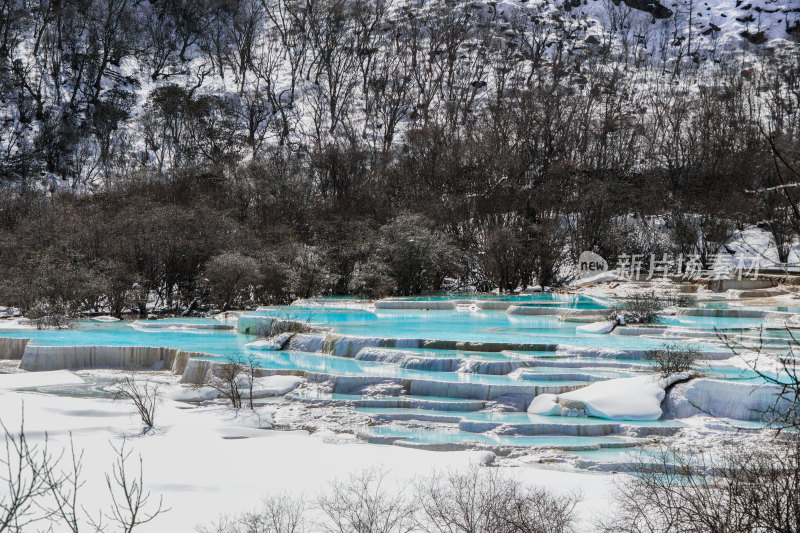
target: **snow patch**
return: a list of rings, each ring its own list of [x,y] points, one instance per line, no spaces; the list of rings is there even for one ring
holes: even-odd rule
[[[253,388],[253,398],[260,398],[285,395],[293,390],[303,383],[303,378],[296,376],[273,375],[254,379]]]
[[[246,344],[245,348],[253,350],[275,351],[280,349],[292,338],[292,334],[288,333],[284,333],[269,338],[257,340]]]
[[[106,315],[102,315],[100,316],[96,316],[91,318],[90,320],[94,322],[108,323],[112,322],[116,322],[120,321],[120,319],[112,316]]]
[[[576,332],[594,334],[606,334],[611,332],[615,327],[616,323],[612,321],[600,321],[587,324],[576,327]]]
[[[686,384],[677,387],[670,393],[667,404],[667,411],[670,416],[677,418],[686,418],[697,415],[702,415],[746,421],[764,421],[774,409],[780,411],[782,407],[789,408],[789,400],[779,401],[780,390],[779,386],[764,384],[740,383],[722,380],[702,378],[693,380]]]
[[[42,387],[72,385],[78,385],[84,383],[83,379],[71,372],[66,370],[58,370],[56,371],[33,372],[31,373],[25,372],[9,374],[0,374],[0,390],[15,390]]]
[[[616,420],[658,420],[662,415],[661,404],[665,396],[665,389],[677,381],[688,378],[690,374],[675,374],[667,378],[656,375],[650,375],[613,379],[597,382],[577,390],[556,395],[538,395],[528,408],[528,413],[544,415],[560,415],[583,414],[594,417]]]

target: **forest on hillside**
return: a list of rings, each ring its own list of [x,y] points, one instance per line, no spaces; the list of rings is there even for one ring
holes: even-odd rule
[[[351,294],[372,297],[469,287],[506,290],[564,284],[579,254],[588,249],[610,259],[622,254],[698,253],[707,262],[737,229],[754,223],[769,231],[783,255],[798,232],[800,137],[800,22],[781,18],[788,38],[766,41],[756,16],[746,22],[753,30],[735,41],[693,18],[693,0],[679,0],[655,13],[612,0],[578,2],[445,0],[1,0],[0,13],[0,303],[20,308],[28,317],[68,316],[86,312],[148,312],[148,305],[173,312],[232,308],[316,295]]]

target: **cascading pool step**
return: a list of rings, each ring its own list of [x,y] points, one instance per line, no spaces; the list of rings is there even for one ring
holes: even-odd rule
[[[587,385],[593,382],[600,381],[614,377],[622,377],[620,376],[602,376],[595,374],[571,372],[567,373],[533,372],[522,370],[515,374],[519,379],[527,381],[567,381],[586,382]]]
[[[490,376],[478,374],[452,373],[435,373],[419,371],[412,376],[386,375],[337,375],[314,372],[308,372],[304,375],[312,383],[327,383],[333,392],[349,394],[368,386],[392,384],[401,386],[411,396],[430,396],[484,400],[492,400],[503,397],[515,397],[527,405],[534,397],[544,393],[557,394],[571,391],[586,386],[585,382],[534,381],[516,380],[506,376]],[[407,370],[407,373],[416,372]]]
[[[539,376],[548,376],[541,379],[557,380],[594,381],[624,377],[630,377],[641,374],[639,372],[611,367],[597,367],[588,365],[581,367],[542,367],[538,366],[532,367],[527,367],[516,371],[514,375],[523,379],[530,379],[537,380]],[[644,371],[654,372],[651,366],[646,366]],[[558,379],[552,376],[563,376]],[[521,377],[524,375],[528,377]]]
[[[404,368],[392,362],[361,360],[321,353],[286,351],[258,351],[256,362],[260,368],[348,376],[363,376],[368,378],[379,377],[387,379],[429,379],[452,382],[492,384],[519,384],[517,380],[501,374],[485,374],[474,372],[452,372],[419,368]]]
[[[434,372],[459,372],[494,375],[503,375],[508,374],[518,369],[534,365],[532,361],[510,357],[501,352],[471,352],[452,350],[404,349],[372,347],[364,347],[355,356],[355,360],[396,364],[401,368]]]
[[[394,354],[414,355],[419,357],[453,359],[466,359],[482,361],[527,361],[536,356],[544,357],[557,355],[555,350],[545,350],[537,351],[517,352],[505,350],[499,351],[487,351],[462,349],[427,348],[419,347],[364,347],[359,353],[366,353],[365,350],[377,350],[373,353],[380,354],[384,354],[388,357]]]
[[[573,464],[576,469],[600,472],[629,472],[633,473],[640,472],[643,467],[656,467],[660,470],[666,467],[677,474],[683,468],[668,455],[663,455],[660,449],[634,448],[627,449],[621,448],[603,448],[590,450],[576,450],[568,452],[571,456],[578,458]]]
[[[561,368],[602,369],[617,369],[621,371],[646,372],[652,371],[652,363],[627,361],[618,361],[585,357],[565,357],[564,355],[545,359],[537,359],[533,362],[532,369]]]
[[[467,412],[450,411],[445,413],[434,412],[417,409],[387,409],[376,406],[355,408],[356,412],[367,415],[376,423],[388,423],[408,421],[415,421],[457,425],[460,431],[472,433],[486,433],[523,436],[597,436],[620,435],[642,437],[655,435],[659,436],[672,435],[685,426],[677,421],[614,421],[588,417],[549,417],[519,412],[486,411],[482,410]]]
[[[568,345],[559,345],[557,349],[549,352],[521,350],[511,349],[506,351],[511,355],[524,359],[531,360],[537,363],[546,361],[567,359],[582,360],[607,361],[610,363],[631,363],[645,361],[650,351],[643,349],[588,348],[584,347]]]
[[[462,412],[477,411],[483,409],[486,405],[486,401],[455,398],[446,398],[430,396],[373,396],[331,393],[320,393],[303,391],[286,394],[287,399],[304,403],[321,406],[342,406],[362,408],[367,408],[424,410],[424,412],[433,411],[449,411]],[[454,423],[461,419],[457,418]]]
[[[680,431],[682,425],[662,424],[639,424],[624,422],[607,421],[600,423],[570,423],[568,417],[566,421],[540,422],[500,422],[473,420],[463,418],[459,423],[459,430],[468,432],[481,433],[491,432],[497,434],[527,436],[552,435],[593,437],[613,435],[625,435],[638,437],[657,436],[670,436]]]
[[[400,426],[369,426],[356,431],[356,436],[370,443],[385,444],[393,444],[411,447],[442,450],[474,448],[497,449],[517,447],[566,450],[599,450],[605,448],[629,448],[641,445],[647,441],[641,439],[613,436],[594,437],[570,436],[516,436],[474,433],[455,430],[439,429],[435,430],[411,428]]]

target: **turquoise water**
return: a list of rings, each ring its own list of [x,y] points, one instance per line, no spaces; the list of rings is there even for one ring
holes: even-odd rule
[[[623,349],[652,349],[664,346],[665,340],[634,336],[610,335],[601,336],[575,332],[580,323],[565,322],[554,316],[538,316],[512,315],[496,310],[379,310],[374,312],[312,308],[299,308],[295,305],[265,309],[247,314],[256,314],[280,317],[289,317],[316,325],[330,327],[337,333],[360,336],[489,342],[564,344],[585,347],[597,347]],[[699,340],[692,342],[697,349],[715,351],[708,343]]]
[[[703,302],[698,305],[701,307],[712,309],[740,309],[746,307],[740,304],[736,305],[732,305],[726,302]],[[800,306],[759,306],[758,308],[762,310],[783,312],[798,313],[800,312]]]
[[[419,400],[429,402],[443,402],[455,404],[476,401],[471,399],[431,396],[417,396],[413,395],[395,396],[384,396],[380,395],[362,396],[349,394],[321,392],[317,390],[310,390],[294,393],[298,395],[311,400],[331,400],[345,402],[349,402],[365,399],[390,399]],[[427,409],[425,412],[430,413]]]
[[[299,370],[340,375],[378,376],[383,377],[460,383],[508,384],[556,387],[582,385],[579,381],[542,381],[518,380],[506,375],[490,375],[454,372],[445,372],[404,369],[390,363],[364,361],[318,353],[278,351],[252,351],[258,358],[258,366],[266,369],[285,370]]]
[[[364,432],[378,441],[397,438],[409,443],[508,446],[540,446],[569,448],[604,445],[624,445],[631,442],[619,436],[585,437],[500,435],[458,430],[483,427],[468,422],[517,425],[587,425],[620,423],[585,417],[553,417],[492,410],[492,402],[435,396],[423,396],[426,392],[459,396],[466,391],[457,389],[462,385],[514,385],[529,398],[543,388],[582,387],[594,380],[633,376],[652,367],[647,361],[569,355],[564,346],[604,349],[650,350],[675,341],[705,351],[722,351],[714,339],[681,340],[674,337],[582,334],[575,330],[581,323],[563,321],[554,316],[512,315],[502,310],[489,310],[461,307],[457,310],[375,310],[347,307],[352,301],[341,299],[320,299],[318,304],[272,307],[249,313],[293,319],[324,327],[338,334],[371,337],[552,345],[562,345],[559,351],[512,350],[503,352],[434,349],[396,348],[427,358],[474,360],[478,362],[531,361],[535,364],[506,375],[406,369],[394,363],[366,361],[320,353],[252,350],[245,346],[257,337],[238,334],[232,329],[205,329],[199,326],[219,323],[211,319],[171,319],[146,322],[135,328],[132,321],[106,323],[84,320],[65,330],[0,330],[0,337],[28,337],[37,345],[86,345],[165,346],[206,353],[215,359],[244,354],[254,355],[260,367],[273,370],[304,371],[343,376],[364,376],[416,382],[441,382],[447,386],[410,388],[417,396],[389,397],[297,392],[294,399],[327,400],[363,405],[354,411],[385,424],[366,427]],[[661,325],[707,333],[719,330],[742,336],[758,336],[765,323],[759,319],[682,316],[662,318]],[[601,310],[608,302],[568,295],[536,294],[500,297],[489,295],[433,295],[422,299],[498,299],[529,305]],[[699,363],[698,368],[710,377],[747,382],[764,381],[752,371],[716,364]],[[588,459],[608,457],[621,462],[628,452],[624,449],[578,452]],[[783,344],[792,335],[777,324],[768,323],[763,335]],[[677,421],[626,421],[622,423],[646,427],[681,426]],[[89,385],[83,394],[103,394],[100,382]],[[410,429],[392,421],[410,421],[416,426]],[[434,427],[424,428],[434,417],[440,417]],[[76,389],[67,388],[58,393],[77,394]],[[483,365],[505,371],[506,365]]]
[[[0,330],[0,337],[31,338],[33,343],[46,346],[92,345],[133,346],[167,346],[189,351],[198,351],[221,356],[231,356],[244,353],[246,344],[256,339],[254,336],[236,334],[234,330],[182,329],[156,329],[143,331],[132,326],[133,322],[127,321],[104,323],[89,321],[79,321],[71,329],[53,330],[48,329],[40,330]],[[204,324],[217,322],[209,319],[182,319],[164,321],[169,323]]]
[[[771,322],[758,318],[742,318],[691,316],[667,316],[658,318],[658,323],[668,325],[700,328],[710,330],[718,329],[722,330],[752,328],[756,328],[769,325],[780,326],[780,322]]]
[[[524,360],[537,355],[552,355],[554,352],[524,352],[526,354],[509,352],[490,352],[440,349],[399,347],[397,348],[384,348],[387,350],[393,350],[403,352],[409,352],[425,358],[437,358],[454,359],[452,358],[485,361],[515,361]]]

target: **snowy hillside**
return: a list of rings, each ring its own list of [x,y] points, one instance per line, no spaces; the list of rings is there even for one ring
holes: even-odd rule
[[[230,4],[216,0],[198,2],[85,2],[59,11],[49,3],[29,7],[19,0],[20,10],[5,23],[7,36],[0,50],[4,75],[0,113],[6,127],[2,136],[4,179],[29,179],[38,174],[42,186],[98,190],[133,170],[162,171],[206,161],[216,164],[256,157],[271,146],[303,147],[359,140],[371,149],[384,151],[396,145],[407,130],[442,121],[463,128],[474,122],[475,111],[538,79],[569,77],[569,85],[597,94],[617,69],[636,72],[631,81],[642,90],[664,82],[654,69],[659,67],[673,76],[682,69],[701,67],[702,77],[716,76],[704,63],[735,60],[752,69],[752,58],[769,48],[784,50],[800,31],[800,9],[792,0],[714,1],[597,0],[554,2],[543,0],[433,2],[371,2],[335,0],[298,2],[249,0]],[[173,114],[182,108],[202,115],[203,124],[196,126]],[[187,136],[198,146],[187,154]]]
[[[235,301],[284,302],[320,294],[404,295],[463,286],[508,290],[534,285],[557,286],[584,250],[609,258],[627,254],[713,254],[739,230],[756,225],[769,232],[784,264],[798,229],[793,194],[785,195],[782,183],[800,180],[791,162],[800,133],[800,73],[797,2],[593,0],[579,1],[391,0],[85,0],[65,4],[16,0],[0,28],[0,225],[13,236],[0,242],[0,300],[30,310],[43,300],[61,307],[145,310],[154,291],[165,305],[196,306],[213,299],[223,308]],[[224,287],[227,283],[258,287],[264,294]],[[662,220],[666,231],[654,233],[647,220]]]

